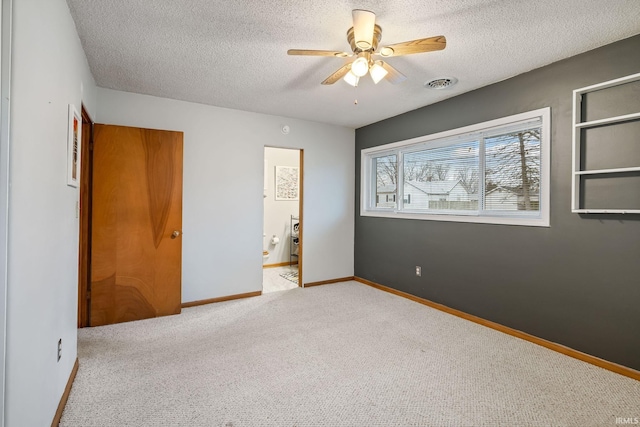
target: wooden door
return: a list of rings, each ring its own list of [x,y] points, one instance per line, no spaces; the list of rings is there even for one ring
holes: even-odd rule
[[[181,312],[182,171],[183,133],[98,124],[94,127],[91,252],[90,325],[95,326],[174,314]]]

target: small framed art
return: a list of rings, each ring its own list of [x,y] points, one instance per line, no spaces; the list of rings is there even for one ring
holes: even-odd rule
[[[68,121],[67,162],[67,186],[77,187],[79,186],[80,164],[81,132],[82,121],[80,116],[74,105],[69,104]]]
[[[299,196],[299,167],[281,166],[275,166],[275,201],[298,200]]]

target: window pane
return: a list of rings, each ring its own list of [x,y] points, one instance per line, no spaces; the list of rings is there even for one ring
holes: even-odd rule
[[[404,181],[404,209],[474,211],[478,209],[478,194],[479,178],[478,155],[479,141],[472,141],[443,147],[423,150],[405,154],[403,167]]]
[[[382,156],[373,158],[373,165],[376,172],[375,180],[376,179],[375,207],[382,208],[396,208],[396,193],[397,171],[397,157],[394,153],[393,155]]]
[[[526,130],[507,133],[485,139],[486,154],[485,161],[485,210],[528,211],[539,211],[540,207],[539,199],[540,187],[540,141],[541,127],[534,127]]]

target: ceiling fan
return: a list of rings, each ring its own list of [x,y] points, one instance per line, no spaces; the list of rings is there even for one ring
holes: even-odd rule
[[[386,78],[389,82],[396,84],[405,80],[406,76],[384,61],[375,59],[379,57],[385,58],[441,50],[446,47],[446,37],[438,36],[420,39],[384,46],[378,49],[382,34],[382,28],[375,23],[375,14],[367,10],[356,9],[352,11],[353,25],[347,32],[347,38],[353,53],[335,51],[291,49],[286,52],[290,55],[317,56],[325,56],[342,58],[356,56],[355,60],[343,66],[324,80],[321,84],[326,85],[333,84],[342,78],[348,83],[354,87],[358,85],[359,79],[369,73],[375,84]]]

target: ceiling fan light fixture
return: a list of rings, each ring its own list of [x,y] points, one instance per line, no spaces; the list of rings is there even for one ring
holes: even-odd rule
[[[369,71],[372,79],[376,85],[377,84],[388,74],[388,73],[389,72],[378,63],[382,61],[376,61],[371,67]]]
[[[382,48],[381,48],[380,52],[379,52],[381,56],[385,57],[389,57],[393,55],[394,53],[394,49],[390,47],[384,47]]]
[[[351,68],[351,73],[358,77],[362,77],[362,76],[366,75],[369,70],[369,65],[367,59],[363,57],[360,57],[353,61]]]
[[[373,12],[366,10],[356,9],[352,11],[355,45],[364,52],[371,49],[373,40],[375,23],[375,15]]]
[[[351,71],[350,71],[344,76],[343,80],[349,84],[354,87],[357,87],[359,80],[360,77],[356,75]]]
[[[376,15],[372,11],[360,9],[352,9],[352,26],[347,30],[346,37],[352,52],[346,52],[327,50],[290,49],[286,52],[290,55],[336,57],[349,57],[354,59],[343,62],[342,66],[320,83],[324,85],[331,85],[342,79],[352,86],[357,87],[360,78],[369,73],[375,84],[384,79],[394,85],[405,81],[407,77],[388,63],[382,60],[373,61],[372,56],[377,55],[384,58],[393,56],[394,57],[424,53],[442,50],[446,48],[446,39],[443,35],[407,41],[384,46],[380,44],[382,37],[382,29],[376,22]],[[426,82],[425,87],[432,89],[442,89],[455,83],[455,79],[440,79],[435,81]]]

